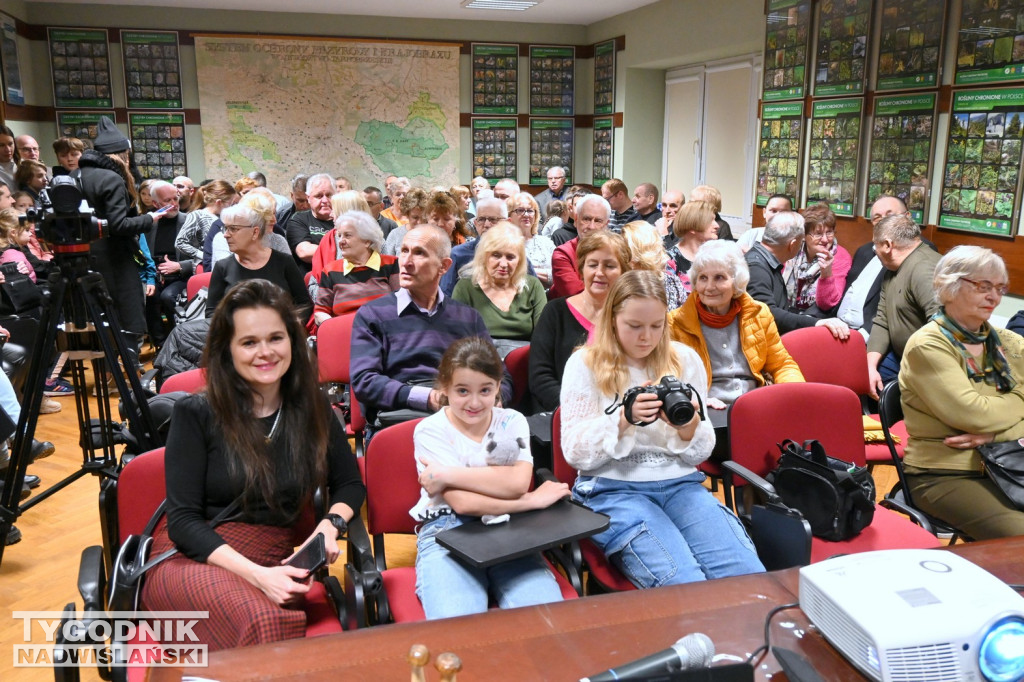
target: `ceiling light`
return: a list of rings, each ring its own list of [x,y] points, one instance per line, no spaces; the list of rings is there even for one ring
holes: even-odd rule
[[[462,6],[468,9],[479,9],[496,10],[519,11],[527,10],[538,4],[542,0],[463,0]]]

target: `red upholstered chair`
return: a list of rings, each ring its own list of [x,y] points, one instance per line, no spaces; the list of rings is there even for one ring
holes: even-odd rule
[[[783,344],[800,367],[806,381],[844,386],[860,396],[868,396],[871,391],[868,377],[866,345],[861,334],[853,332],[847,341],[836,339],[826,327],[809,327],[788,332],[781,337]],[[891,463],[888,445],[883,441],[875,443],[865,443],[865,459],[869,465]],[[898,456],[902,458],[907,435],[905,428],[901,423],[894,426],[892,433],[901,441],[895,444]],[[879,414],[863,412],[878,421]]]
[[[589,539],[582,539],[579,544],[584,565],[589,572],[591,580],[603,591],[624,591],[637,589],[608,559],[602,550]],[[553,473],[558,480],[573,486],[577,477],[577,471],[566,462],[561,446],[561,426],[560,407],[553,413],[552,432]]]
[[[140,534],[166,495],[164,464],[164,449],[160,448],[135,457],[124,466],[114,487],[101,494],[101,506],[114,506],[112,513],[117,518],[117,528],[104,528],[104,547],[94,546],[83,550],[79,576],[79,589],[84,600],[84,611],[103,611],[106,600],[105,587],[107,583],[102,558],[105,550],[115,557],[120,544],[133,534]],[[338,616],[345,613],[345,603],[340,584],[324,569],[317,577],[306,597],[304,608],[307,615],[306,637],[343,631],[342,618]],[[293,543],[297,546],[312,532],[318,516],[312,508],[307,508],[293,528]],[[142,682],[146,678],[148,670],[142,667],[120,667],[103,674],[104,679],[125,680]]]
[[[374,562],[382,580],[382,589],[377,593],[375,603],[368,611],[376,614],[375,623],[421,621],[426,617],[415,591],[416,577],[415,566],[388,568],[384,542],[385,533],[414,534],[417,523],[409,513],[419,500],[420,494],[414,451],[413,433],[420,420],[414,420],[386,428],[376,433],[370,443],[363,461],[363,471],[367,492],[366,528],[372,538]],[[555,571],[564,599],[577,598],[576,592],[562,575]]]
[[[212,276],[212,272],[204,273],[195,274],[188,279],[186,286],[187,296],[188,300],[192,300],[201,288],[209,287]]]
[[[512,350],[505,358],[504,363],[512,378],[513,388],[513,396],[509,407],[517,410],[528,391],[529,361],[529,352],[530,346],[526,345]]]
[[[345,434],[356,441],[356,456],[363,457],[363,438],[366,425],[366,421],[354,393],[351,389],[350,352],[352,329],[355,313],[331,318],[320,325],[317,333],[316,342],[320,382],[341,384],[348,387],[350,412]]]
[[[205,370],[201,368],[196,368],[170,376],[160,386],[159,393],[164,394],[179,391],[185,391],[191,393],[196,393],[202,390],[205,386]]]
[[[733,460],[722,465],[732,471],[738,511],[744,513],[741,488],[749,482],[764,490],[774,491],[763,477],[775,468],[780,454],[777,444],[786,439],[802,442],[809,439],[819,439],[830,456],[864,466],[863,427],[859,398],[849,388],[825,384],[807,383],[787,383],[760,387],[743,395],[730,407],[729,420]],[[811,563],[836,555],[882,549],[911,548],[928,548],[940,546],[937,538],[920,525],[900,515],[905,513],[919,523],[923,521],[918,512],[891,500],[884,500],[876,507],[872,523],[854,538],[841,542],[832,542],[814,537],[811,546]]]

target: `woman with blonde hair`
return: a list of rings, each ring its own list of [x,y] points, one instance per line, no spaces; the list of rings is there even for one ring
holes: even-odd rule
[[[701,245],[707,241],[717,239],[719,226],[715,218],[716,212],[712,203],[696,200],[685,204],[678,210],[673,226],[673,231],[678,241],[668,252],[675,274],[681,281],[686,292],[691,292],[691,283],[688,276],[692,261]]]
[[[552,411],[559,406],[559,394],[566,362],[575,350],[591,338],[610,290],[620,276],[630,269],[631,255],[624,237],[606,230],[597,230],[580,237],[577,248],[577,271],[583,283],[583,290],[577,294],[552,300],[546,307],[535,328],[531,342],[529,362],[529,382],[531,395],[538,410]]]
[[[722,209],[722,196],[720,190],[714,186],[706,185],[700,185],[693,188],[690,194],[689,201],[704,201],[714,205],[715,215],[715,219],[719,227],[718,232],[718,238],[728,240],[734,241],[730,226],[728,222],[721,218],[720,213]]]
[[[546,303],[546,297],[543,286],[537,278],[527,273],[525,242],[518,229],[505,220],[490,229],[481,237],[472,262],[472,275],[459,280],[454,289],[453,298],[474,308],[479,312],[502,358],[513,349],[528,344]]]
[[[692,582],[765,571],[739,520],[702,485],[706,476],[695,468],[710,456],[714,443],[714,430],[701,412],[708,382],[701,361],[689,347],[671,341],[666,323],[666,298],[661,277],[655,272],[632,271],[619,278],[608,295],[592,344],[575,352],[566,365],[561,389],[562,447],[566,461],[580,472],[573,489],[574,498],[611,519],[609,529],[591,538],[636,587],[645,588]],[[672,409],[675,420],[669,418],[657,393],[639,392],[627,409],[622,397],[632,388],[657,382],[669,376],[690,387],[692,415],[689,419]]]
[[[654,226],[642,219],[625,224],[622,233],[628,244],[632,258],[631,270],[644,270],[662,273],[669,310],[674,310],[684,303],[688,294],[683,288],[681,282],[669,265],[669,257],[664,248],[662,238],[658,234]]]
[[[186,215],[186,220],[175,241],[175,247],[181,256],[201,263],[204,256],[203,250],[206,238],[211,230],[220,230],[224,224],[220,221],[221,211],[238,203],[239,196],[233,186],[224,180],[215,180],[196,188],[193,197],[192,208]]]
[[[526,254],[528,259],[542,284],[546,288],[550,287],[552,270],[551,261],[555,246],[553,242],[549,237],[538,234],[540,215],[539,206],[533,196],[527,192],[521,192],[508,198],[507,203],[509,220],[520,228],[526,242]]]
[[[449,193],[456,199],[461,210],[462,216],[468,230],[476,236],[475,231],[472,227],[472,220],[475,216],[472,200],[473,196],[468,187],[461,185],[454,185],[449,189]]]

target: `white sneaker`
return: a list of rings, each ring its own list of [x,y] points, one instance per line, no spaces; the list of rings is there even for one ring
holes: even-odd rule
[[[62,405],[58,401],[44,397],[40,406],[40,414],[46,414],[57,413],[61,411]]]

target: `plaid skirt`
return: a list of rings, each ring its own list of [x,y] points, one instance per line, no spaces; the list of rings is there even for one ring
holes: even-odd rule
[[[179,552],[146,573],[142,591],[142,605],[146,610],[209,611],[209,619],[199,621],[193,631],[201,642],[208,645],[210,651],[255,645],[305,636],[306,614],[303,610],[278,606],[260,590],[241,577],[219,567],[194,561]],[[220,524],[216,530],[230,547],[258,565],[274,566],[293,552],[292,529],[235,522]],[[154,544],[150,556],[155,556],[172,547],[167,534],[165,521],[161,521],[154,534]]]

